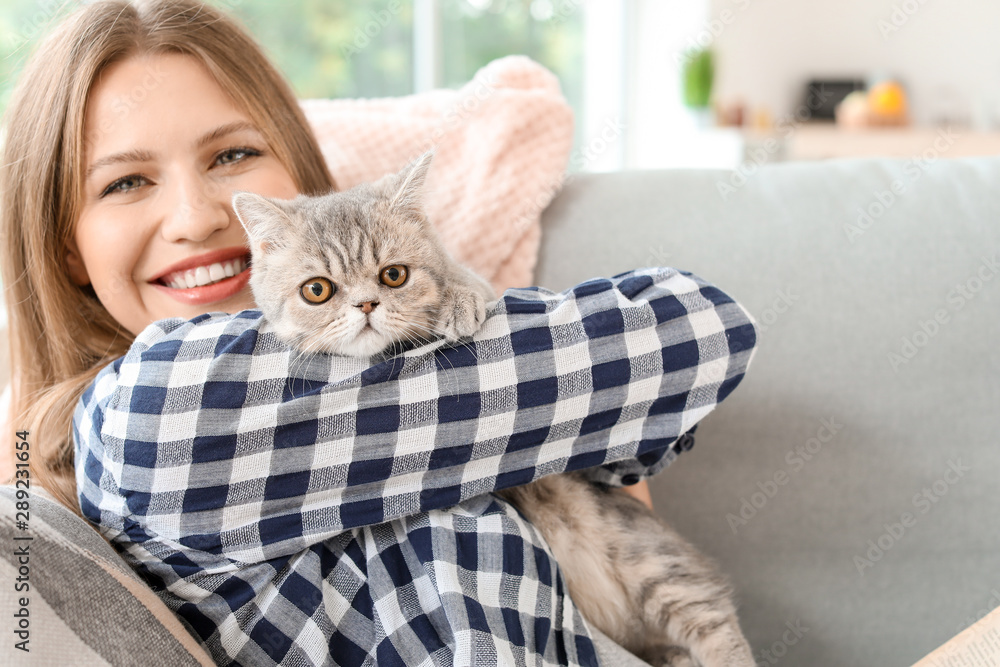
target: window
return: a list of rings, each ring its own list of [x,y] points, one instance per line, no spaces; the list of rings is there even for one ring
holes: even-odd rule
[[[209,0],[212,4],[238,19],[262,46],[270,59],[286,77],[299,98],[366,97],[400,96],[412,93],[414,89],[412,60],[414,3],[397,0],[353,0],[349,2],[322,0],[303,0],[292,3],[269,0]]]
[[[582,128],[579,119],[583,106],[583,12],[579,10],[579,2],[552,0],[461,0],[425,3],[432,7],[431,19],[439,22],[439,47],[440,61],[437,79],[443,86],[454,87],[468,81],[480,67],[495,59],[513,53],[526,55],[555,73],[558,77],[564,94],[577,115],[577,143],[581,142]]]
[[[489,61],[513,53],[525,54],[555,72],[576,115],[576,128],[573,168],[589,171],[662,166],[682,166],[697,149],[685,148],[682,139],[694,129],[680,101],[676,58],[700,27],[707,12],[707,0],[376,0],[275,2],[271,0],[207,0],[243,23],[302,98],[399,96],[440,87],[458,87]],[[0,5],[0,111],[5,110],[16,75],[35,40],[54,22],[84,0],[4,0]]]
[[[26,0],[4,0],[0,5],[0,115],[6,110],[15,81],[35,42],[48,31],[49,26],[71,10],[76,3],[53,0],[32,1]]]
[[[477,70],[497,58],[514,53],[527,55],[558,75],[565,95],[579,115],[583,100],[583,18],[579,0],[367,0],[331,3],[320,0],[306,0],[294,5],[280,5],[270,0],[213,0],[213,4],[235,15],[264,47],[270,58],[284,73],[300,97],[374,97],[404,95],[442,87],[457,88],[471,79]]]
[[[512,53],[524,53],[556,73],[570,102],[579,115],[583,100],[582,13],[579,0],[354,0],[346,2],[323,0],[302,0],[292,3],[278,3],[271,0],[208,0],[213,5],[235,17],[252,34],[301,98],[398,96],[438,87],[457,87],[470,80],[477,70],[492,60]],[[0,6],[0,112],[6,108],[16,76],[35,41],[79,2],[6,0]]]

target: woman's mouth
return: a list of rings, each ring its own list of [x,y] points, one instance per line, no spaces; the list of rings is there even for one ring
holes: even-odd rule
[[[251,272],[249,253],[248,255],[168,274],[150,284],[181,303],[192,305],[202,305],[225,300],[235,295],[248,283]]]
[[[242,272],[250,263],[243,258],[238,257],[224,262],[218,262],[208,265],[169,274],[160,279],[160,283],[175,289],[186,289],[210,285],[232,277]]]

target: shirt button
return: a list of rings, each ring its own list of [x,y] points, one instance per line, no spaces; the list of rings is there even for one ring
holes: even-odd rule
[[[640,481],[639,475],[633,473],[624,475],[621,480],[624,485],[629,486],[634,485]]]

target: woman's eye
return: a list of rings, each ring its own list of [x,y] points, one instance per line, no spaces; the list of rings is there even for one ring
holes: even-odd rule
[[[407,267],[402,265],[392,265],[381,270],[380,279],[382,283],[390,287],[399,287],[406,282],[408,275]]]
[[[251,157],[262,155],[261,152],[255,149],[247,147],[239,147],[225,150],[216,157],[216,163],[225,166],[242,162]],[[146,183],[146,179],[141,176],[134,174],[119,179],[112,183],[102,192],[101,197],[114,193],[126,193],[137,188]]]
[[[139,187],[146,179],[138,175],[131,175],[121,178],[112,183],[102,192],[101,196],[103,197],[113,193],[126,193]]]
[[[260,152],[250,148],[244,147],[226,150],[217,157],[217,162],[225,165],[243,161],[248,157],[260,155]]]
[[[316,277],[305,282],[300,288],[300,294],[307,303],[314,305],[323,303],[329,300],[336,292],[336,286],[328,279],[321,277]]]

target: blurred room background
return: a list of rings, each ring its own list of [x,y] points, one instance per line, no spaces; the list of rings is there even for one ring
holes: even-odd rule
[[[364,97],[405,95],[438,87],[458,87],[490,60],[512,53],[525,53],[556,73],[577,116],[576,149],[570,168],[583,171],[685,167],[748,169],[779,160],[880,155],[907,157],[1000,153],[1000,43],[995,34],[1000,22],[1000,4],[989,0],[844,0],[835,4],[818,0],[378,0],[274,2],[270,0],[211,0],[236,15],[262,43],[302,97]],[[5,0],[0,6],[0,110],[6,105],[13,80],[39,34],[80,0]]]

